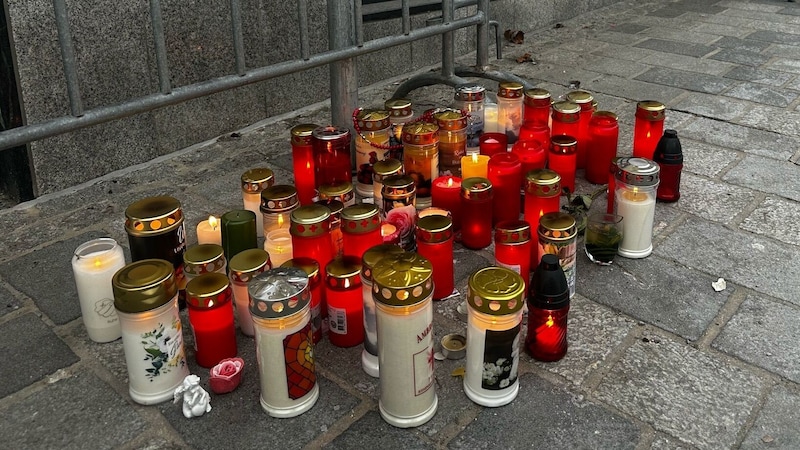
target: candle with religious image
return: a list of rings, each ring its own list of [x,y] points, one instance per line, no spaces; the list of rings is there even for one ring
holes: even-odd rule
[[[414,225],[416,214],[416,192],[414,180],[406,174],[399,176],[392,176],[385,179],[382,193],[384,222],[396,228],[398,245],[408,251],[415,250]],[[387,236],[382,229],[382,236]]]
[[[231,305],[231,289],[227,275],[211,272],[199,275],[188,282],[186,288],[186,295],[189,320],[194,340],[196,361],[201,367],[210,368],[214,366],[224,359],[236,357],[237,353],[234,314]]]
[[[295,126],[290,129],[292,154],[294,185],[296,187],[298,200],[300,204],[310,204],[316,195],[314,159],[312,140],[312,132],[319,126],[314,124],[300,124]]]
[[[417,253],[426,258],[431,262],[433,269],[433,279],[434,285],[433,300],[439,300],[444,299],[453,293],[454,287],[453,233],[451,218],[444,215],[429,215],[418,220],[416,226]]]
[[[237,321],[241,332],[247,336],[254,336],[254,331],[253,324],[249,306],[248,284],[254,277],[263,272],[272,268],[273,264],[269,255],[266,251],[259,249],[248,249],[234,256],[229,263],[229,275]]]
[[[438,132],[439,128],[436,124],[425,122],[418,122],[404,125],[403,132],[404,159],[403,163],[405,174],[414,180],[416,191],[416,208],[422,209],[431,205],[431,188],[432,182],[439,174],[439,141]]]
[[[576,221],[572,215],[559,211],[547,213],[540,218],[538,230],[538,255],[540,260],[547,254],[557,255],[559,263],[566,276],[569,288],[569,294],[570,298],[576,294],[576,263],[577,257],[576,253],[577,245],[576,241],[578,232]]]
[[[477,153],[479,150],[479,138],[484,130],[484,110],[485,88],[478,84],[471,83],[463,85],[457,86],[455,94],[454,107],[468,114],[467,131],[467,153]]]
[[[403,159],[403,150],[402,139],[403,127],[408,123],[415,120],[412,102],[408,99],[402,98],[392,98],[384,102],[384,108],[389,114],[389,118],[391,125],[389,146],[391,146],[390,157],[402,161]]]
[[[122,249],[113,238],[97,238],[79,245],[72,256],[72,267],[84,325],[90,340],[101,343],[108,342],[118,339],[121,335],[119,319],[114,308],[114,300],[112,285],[112,277],[120,269],[125,266],[125,257]]]
[[[252,211],[256,216],[256,225],[257,237],[263,237],[264,231],[263,218],[261,214],[261,192],[274,184],[274,175],[272,170],[267,168],[255,168],[247,171],[241,175],[241,184],[244,206],[245,210]]]
[[[623,237],[618,250],[618,254],[627,258],[644,258],[652,253],[652,238],[657,188],[659,183],[659,165],[649,159],[633,157],[623,161],[617,170],[615,192],[615,214],[622,216],[622,224],[624,231]]]
[[[391,129],[391,125],[388,112],[384,110],[368,109],[361,109],[352,120],[358,131],[355,144],[356,156],[356,191],[362,197],[367,198],[372,197],[373,171],[374,164],[389,157],[389,145]]]
[[[497,96],[498,114],[498,131],[506,135],[508,144],[513,144],[518,140],[523,118],[523,85],[516,82],[500,82],[498,88]]]
[[[536,360],[547,362],[557,361],[565,355],[568,347],[567,332],[567,322],[570,303],[570,292],[567,280],[556,255],[546,254],[532,276],[528,294],[528,312],[527,335],[525,345],[526,351]]]

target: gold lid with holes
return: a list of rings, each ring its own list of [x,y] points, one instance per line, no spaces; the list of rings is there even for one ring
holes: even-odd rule
[[[186,286],[186,303],[190,308],[201,309],[211,309],[229,303],[232,297],[232,293],[229,282],[228,277],[219,273],[205,273],[189,281]]]
[[[532,195],[538,197],[546,198],[560,196],[561,192],[561,178],[558,173],[550,169],[535,169],[530,171],[526,174],[525,187],[526,195]]]
[[[241,251],[231,258],[229,265],[229,275],[232,281],[240,283],[247,283],[255,276],[271,268],[269,253],[262,249],[255,248]]]
[[[419,219],[416,224],[415,233],[417,241],[420,242],[434,244],[449,241],[453,236],[452,219],[445,215],[429,215]]]
[[[531,225],[527,222],[523,220],[506,220],[497,224],[495,228],[495,243],[498,244],[515,245],[530,242],[531,236]]]
[[[512,270],[502,267],[487,267],[474,273],[469,277],[467,299],[470,306],[477,311],[485,314],[497,316],[517,313],[522,309],[524,301],[525,285],[523,278]]]
[[[577,141],[575,137],[566,135],[559,135],[551,137],[551,143],[550,152],[558,154],[571,154],[577,152]]]
[[[402,140],[404,144],[419,145],[426,145],[438,143],[438,125],[430,122],[415,122],[404,125],[403,129]]]
[[[412,104],[410,100],[403,98],[393,98],[385,101],[384,106],[385,110],[389,113],[390,117],[397,118],[408,117],[413,115]]]
[[[549,241],[567,241],[576,237],[577,233],[577,229],[576,222],[573,216],[567,213],[558,211],[546,213],[540,217],[540,221],[537,233],[540,240]]]
[[[296,187],[291,185],[274,185],[264,189],[261,193],[260,210],[267,213],[276,213],[288,211],[298,206],[299,204]]]
[[[274,175],[272,170],[268,168],[255,168],[247,171],[241,175],[241,186],[243,191],[249,193],[259,193],[264,189],[273,185],[274,181]]]
[[[440,130],[448,131],[459,130],[463,129],[467,127],[467,116],[460,111],[449,109],[435,113],[433,117],[436,120]]]
[[[576,122],[579,120],[581,108],[578,104],[570,101],[560,101],[552,104],[552,119],[559,122],[566,123],[571,123]]]
[[[500,98],[508,98],[512,99],[517,98],[521,98],[523,95],[523,91],[524,87],[521,83],[513,82],[503,82],[499,83],[497,95]]]
[[[282,267],[271,269],[258,275],[248,284],[249,306],[251,314],[255,317],[265,319],[281,319],[302,313],[308,308],[311,298],[309,286],[309,278],[303,270],[293,267]]]
[[[432,265],[430,261],[416,253],[403,251],[402,253],[388,254],[377,263],[373,269],[373,299],[382,304],[393,307],[407,307],[424,301],[432,297],[433,292]]]
[[[361,274],[362,278],[366,281],[373,282],[373,269],[376,264],[386,256],[392,254],[398,254],[404,251],[400,246],[391,244],[380,244],[367,249],[362,256],[361,267],[362,265]]]
[[[176,199],[170,196],[156,196],[142,199],[131,204],[126,208],[125,213],[126,219],[125,224],[125,228],[129,235],[142,236],[162,234],[178,227],[183,223],[184,218],[180,202]]]
[[[582,111],[587,110],[592,110],[594,106],[594,99],[592,94],[586,91],[580,90],[575,90],[577,91],[572,91],[566,94],[566,100],[570,101],[580,106]]]
[[[226,263],[223,249],[220,245],[214,244],[199,244],[190,247],[183,253],[184,267],[184,272],[191,275],[198,275],[209,272],[216,272],[225,267]]]
[[[167,303],[175,297],[178,291],[175,276],[175,270],[172,263],[162,259],[145,259],[128,264],[114,274],[112,281],[112,287],[115,299],[114,304],[116,309],[125,313],[138,313],[155,309]]]
[[[635,117],[649,121],[660,121],[665,119],[665,114],[666,106],[660,102],[652,100],[645,100],[637,103]]]
[[[390,126],[389,114],[386,110],[364,109],[357,114],[356,120],[358,125],[362,132],[371,132],[386,129]]]

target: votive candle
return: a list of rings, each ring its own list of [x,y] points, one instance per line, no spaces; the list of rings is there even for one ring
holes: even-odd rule
[[[491,156],[474,153],[466,156],[461,159],[461,165],[462,179],[475,177],[486,178],[488,171],[488,163]]]
[[[488,166],[488,178],[492,185],[494,193],[493,208],[493,224],[507,220],[518,220],[521,212],[521,199],[520,195],[521,183],[521,164],[518,156],[515,153],[505,152],[493,155],[490,159]]]
[[[199,222],[196,228],[198,244],[212,244],[221,245],[222,238],[221,235],[221,230],[219,221],[215,216],[211,215],[208,219]]]
[[[114,341],[122,335],[119,320],[114,307],[114,298],[112,286],[112,279],[115,273],[126,265],[123,251],[116,241],[110,238],[97,238],[84,243],[77,247],[72,258],[72,267],[84,325],[91,340],[100,343]]]
[[[653,160],[655,149],[663,133],[666,106],[661,102],[650,100],[637,102],[635,116],[633,146],[633,156]]]
[[[485,178],[474,177],[463,179],[461,187],[462,215],[462,225],[461,229],[462,243],[465,247],[472,249],[481,249],[490,245],[492,240],[492,211],[493,191],[491,182]]]
[[[452,221],[448,216],[432,215],[421,218],[416,225],[416,231],[417,253],[430,261],[433,267],[433,279],[434,283],[433,300],[441,300],[452,294],[454,287],[453,235]]]
[[[461,201],[460,197],[461,183],[462,179],[458,177],[448,176],[443,176],[434,180],[432,188],[432,206],[441,208],[450,212],[452,220],[452,226],[454,230],[459,230],[461,223]],[[472,156],[468,156],[461,159],[467,158]]]
[[[569,193],[574,193],[575,189],[575,185],[577,149],[577,142],[574,137],[565,135],[560,135],[551,137],[551,145],[548,160],[548,167],[560,175],[562,188],[568,189]]]
[[[273,171],[267,168],[255,168],[247,171],[241,175],[241,184],[244,206],[245,209],[253,212],[256,216],[256,227],[257,237],[263,237],[263,218],[260,211],[261,201],[261,192],[274,184],[274,176]]]

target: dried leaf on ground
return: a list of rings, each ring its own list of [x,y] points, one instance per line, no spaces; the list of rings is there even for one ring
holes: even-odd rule
[[[516,58],[516,63],[532,62],[532,56],[530,53],[526,53]]]
[[[504,36],[506,40],[515,44],[522,44],[524,41],[524,32],[517,30],[511,30],[509,29],[504,31]]]

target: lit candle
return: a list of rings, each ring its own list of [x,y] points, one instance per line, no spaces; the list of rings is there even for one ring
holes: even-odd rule
[[[520,195],[521,183],[521,164],[517,155],[509,152],[504,152],[493,155],[490,160],[488,166],[488,178],[492,185],[494,190],[493,213],[493,224],[503,221],[510,220],[518,220],[521,212],[521,199]]]
[[[588,181],[595,184],[602,184],[606,182],[608,178],[608,169],[613,160],[616,156],[617,152],[619,130],[617,117],[614,113],[606,111],[597,111],[592,117],[589,124],[589,139],[590,147],[586,156],[587,160],[586,167],[585,176]]]
[[[509,144],[515,143],[518,138],[523,119],[523,85],[516,82],[500,82],[498,90],[498,131],[506,135]]]
[[[492,133],[486,132],[480,136],[479,141],[480,154],[488,156],[491,156],[497,153],[506,152],[508,151],[508,139],[505,134],[496,132]]]
[[[531,128],[537,125],[543,125],[549,129],[550,109],[552,104],[552,100],[550,92],[544,89],[538,88],[535,88],[524,91],[523,108],[523,127],[527,127]]]
[[[634,128],[633,153],[634,157],[653,159],[656,146],[663,133],[666,106],[658,101],[646,100],[637,103]]]
[[[230,304],[232,294],[228,278],[224,274],[212,273],[206,273],[198,276],[187,283],[186,292],[189,319],[195,341],[195,358],[200,367],[211,368],[224,359],[237,356],[237,349],[233,309]]]
[[[466,247],[472,249],[481,249],[490,245],[492,240],[492,215],[493,191],[491,182],[487,179],[475,177],[462,180],[461,190],[462,212],[462,244]]]
[[[457,177],[446,176],[437,178],[433,183],[432,190],[432,206],[441,208],[450,212],[452,220],[452,225],[454,230],[459,230],[461,225],[461,205],[460,192],[462,179]],[[462,169],[464,165],[463,162],[465,158],[469,158],[478,157],[479,155],[474,155],[462,158]]]
[[[244,207],[245,209],[253,212],[256,216],[256,227],[257,237],[263,237],[263,226],[262,217],[260,209],[261,203],[261,192],[265,189],[273,185],[274,181],[273,171],[267,168],[257,168],[246,171],[241,177],[241,185]]]
[[[381,222],[378,208],[375,204],[360,203],[349,207],[344,208],[341,214],[341,227],[343,242],[343,255],[352,256],[360,260],[366,250],[376,245],[382,244],[383,240],[381,233]]]
[[[562,187],[568,189],[568,192],[574,193],[575,189],[575,180],[577,156],[577,142],[574,137],[566,135],[552,136],[550,150],[548,158],[548,167],[559,174],[561,178]]]
[[[434,300],[441,300],[452,294],[454,287],[453,235],[451,218],[445,216],[435,215],[424,217],[417,222],[416,231],[417,253],[430,261],[433,268],[433,277],[434,287],[433,296]]]
[[[212,244],[221,245],[222,240],[221,233],[221,229],[219,225],[219,221],[215,216],[211,215],[207,220],[202,221],[198,224],[196,229],[197,233],[198,244]]]
[[[281,265],[286,261],[293,258],[293,249],[291,236],[288,229],[280,229],[269,232],[265,240],[264,249],[269,254],[273,267],[277,267]]]
[[[274,185],[261,191],[261,202],[259,214],[262,218],[263,235],[265,236],[271,231],[281,228],[289,229],[289,216],[290,212],[300,206],[298,199],[298,191],[294,186],[288,185]]]
[[[319,342],[322,338],[323,322],[323,317],[328,315],[322,313],[322,306],[325,302],[325,292],[322,283],[322,275],[319,271],[319,263],[314,259],[303,257],[290,259],[283,263],[280,267],[293,267],[301,269],[307,274],[309,281],[309,288],[311,295],[310,307],[311,313],[312,339],[315,344]]]
[[[381,234],[383,239],[383,243],[386,244],[399,245],[400,239],[399,232],[396,226],[391,223],[383,222],[381,226]]]
[[[506,221],[498,223],[495,230],[495,266],[507,268],[519,274],[526,286],[529,279],[531,263],[531,252],[533,246],[531,240],[531,227],[528,222],[520,220]],[[522,297],[525,298],[524,292]]]
[[[122,335],[118,317],[114,308],[112,284],[112,278],[116,271],[125,266],[124,254],[122,248],[112,238],[100,238],[92,240],[80,245],[75,251],[72,260],[72,266],[84,324],[89,338],[96,342],[109,342],[117,339]]]
[[[259,249],[248,249],[237,254],[229,263],[229,275],[236,313],[240,330],[244,334],[248,336],[254,336],[254,328],[251,314],[249,308],[249,304],[248,283],[257,275],[272,268],[270,256],[266,251]]]
[[[484,106],[484,133],[498,132],[498,108],[497,104],[493,103],[486,103]]]
[[[548,362],[560,360],[566,353],[568,345],[567,336],[567,321],[570,304],[569,288],[566,277],[561,267],[557,256],[549,254],[544,256],[531,278],[530,294],[528,298],[528,328],[525,346],[526,351],[535,359]]]
[[[532,170],[545,168],[547,156],[547,150],[540,141],[532,140],[524,140],[521,138],[511,147],[511,152],[518,156],[521,164],[521,185],[525,185],[525,178],[528,172]]]
[[[540,218],[547,213],[559,211],[561,190],[560,177],[555,171],[548,169],[539,169],[527,173],[526,177],[525,192],[525,197],[524,220],[530,224],[532,234],[536,240],[537,236]],[[534,245],[531,251],[531,263],[530,267],[536,267],[539,261],[538,248]]]
[[[300,204],[304,205],[312,202],[316,194],[314,160],[312,140],[311,135],[314,129],[319,127],[314,124],[301,124],[291,128],[291,141],[293,168],[294,182]]]
[[[361,344],[364,338],[363,301],[361,281],[361,257],[346,255],[340,258],[335,258],[326,265],[325,289],[328,317],[328,337],[332,345],[340,347],[351,347]]]
[[[621,256],[629,258],[644,258],[652,252],[652,236],[657,186],[659,182],[659,165],[650,160],[641,158],[631,158],[622,161],[616,175],[615,198],[615,213],[623,217],[622,222],[624,233],[618,251]]]
[[[577,150],[577,168],[585,168],[587,161],[587,152],[589,145],[589,124],[594,112],[594,99],[591,93],[581,90],[577,90],[568,93],[566,96],[567,100],[571,101],[579,105],[580,109],[578,125],[578,131],[576,137],[578,143]]]
[[[487,155],[481,155],[474,153],[473,154],[466,156],[461,159],[461,168],[463,179],[475,177],[486,178],[488,171],[488,164],[490,157]]]

